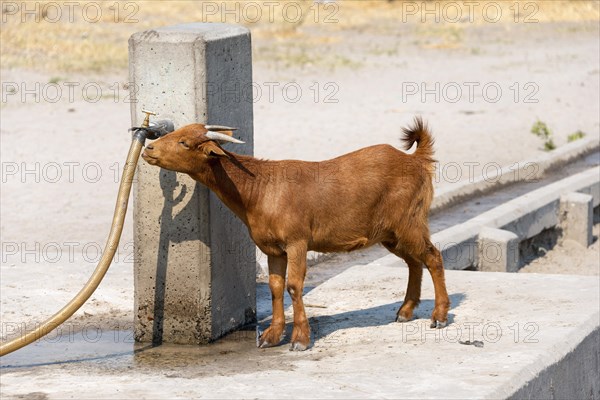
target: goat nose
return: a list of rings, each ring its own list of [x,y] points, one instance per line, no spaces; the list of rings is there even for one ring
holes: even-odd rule
[[[150,144],[145,147],[147,148],[145,149],[152,150],[154,149],[152,145]]]

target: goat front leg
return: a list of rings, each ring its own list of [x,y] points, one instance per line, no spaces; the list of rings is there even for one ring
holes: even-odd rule
[[[275,346],[281,342],[285,326],[284,306],[283,295],[284,297],[285,280],[287,264],[287,259],[285,255],[280,257],[268,256],[269,276],[269,282],[272,298],[272,319],[270,327],[262,333],[259,339],[258,347],[263,348]]]
[[[289,245],[286,249],[288,261],[288,278],[287,289],[292,300],[294,316],[293,330],[290,351],[302,351],[307,349],[310,344],[310,327],[306,316],[302,297],[306,272],[307,245],[304,243],[298,243],[293,245]]]

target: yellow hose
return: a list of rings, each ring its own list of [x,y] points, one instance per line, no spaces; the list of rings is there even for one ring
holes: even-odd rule
[[[144,141],[134,136],[128,155],[120,185],[111,228],[107,243],[101,258],[96,268],[86,284],[74,298],[58,312],[48,319],[35,330],[0,345],[0,357],[19,349],[45,336],[72,316],[89,298],[99,285],[106,273],[111,263],[120,240],[128,204],[129,197],[136,166]]]

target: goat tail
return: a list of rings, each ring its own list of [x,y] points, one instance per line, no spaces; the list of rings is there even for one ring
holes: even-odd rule
[[[414,155],[422,158],[432,163],[436,161],[433,159],[434,153],[433,146],[434,140],[427,125],[419,115],[414,120],[412,125],[403,129],[404,136],[402,139],[405,144],[405,149],[409,150],[416,141],[417,147]]]

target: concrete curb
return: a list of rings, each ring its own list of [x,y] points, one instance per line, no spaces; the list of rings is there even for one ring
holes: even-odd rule
[[[600,142],[595,138],[582,139],[560,147],[548,153],[533,159],[523,161],[513,165],[502,168],[498,175],[492,176],[480,176],[472,182],[462,181],[455,184],[445,186],[437,190],[431,208],[431,212],[439,212],[460,202],[513,183],[523,182],[540,179],[545,174],[592,152],[600,149]]]
[[[534,237],[546,229],[553,228],[559,224],[560,199],[562,195],[572,192],[576,192],[590,194],[593,198],[593,208],[597,207],[600,203],[600,167],[594,167],[587,170],[536,190],[501,205],[461,224],[432,235],[432,241],[442,252],[446,269],[463,269],[478,265],[478,238],[482,228],[496,228],[512,232],[518,236],[521,241]]]
[[[506,398],[511,400],[524,399],[542,399],[595,398],[600,391],[600,384],[596,375],[599,368],[599,354],[600,332],[599,321],[600,315],[597,313],[558,344],[554,345],[554,350],[541,355],[536,363],[520,370],[512,381],[504,386],[488,397],[490,399]],[[545,365],[543,369],[538,368]]]

